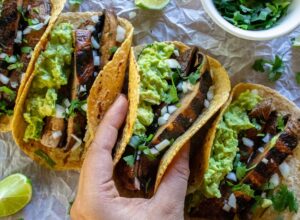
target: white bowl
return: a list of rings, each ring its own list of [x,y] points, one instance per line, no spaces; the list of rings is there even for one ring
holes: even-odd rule
[[[224,19],[218,11],[215,6],[212,0],[201,0],[203,6],[205,10],[208,14],[213,20],[216,24],[226,31],[236,36],[244,39],[261,41],[264,40],[269,40],[286,34],[290,32],[300,25],[300,0],[293,0],[291,5],[290,5],[286,16],[282,17],[274,26],[269,29],[265,30],[244,30],[237,27],[233,25]]]

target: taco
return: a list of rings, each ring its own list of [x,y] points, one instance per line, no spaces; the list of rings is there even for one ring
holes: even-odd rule
[[[103,85],[98,76],[110,75],[112,79],[108,84],[118,83],[122,84],[124,80],[126,67],[132,39],[133,27],[127,20],[117,17],[112,11],[103,12],[64,13],[60,15],[44,42],[44,46],[38,55],[32,72],[16,107],[13,122],[13,134],[16,142],[24,152],[34,160],[53,169],[80,169],[86,147],[86,133],[88,126],[86,113],[88,108],[87,99],[91,96],[101,102],[96,93],[90,94],[90,92],[110,85]],[[109,91],[117,95],[120,91]]]
[[[196,47],[189,47],[179,42],[155,42],[151,44],[134,48],[131,52],[129,76],[129,111],[121,140],[116,146],[114,158],[115,169],[114,174],[116,184],[122,195],[130,197],[150,197],[156,189],[171,161],[189,138],[209,120],[227,100],[230,90],[230,82],[226,72],[217,61],[205,55]]]
[[[22,92],[21,80],[26,80],[26,69],[30,70],[33,66],[30,63],[31,58],[35,57],[40,40],[42,39],[47,29],[57,18],[64,6],[65,0],[2,0],[0,3],[0,132],[3,132],[11,130],[11,123],[15,105],[19,96]]]
[[[289,219],[299,219],[297,200],[300,194],[298,183],[299,179],[300,131],[300,109],[294,104],[273,90],[261,85],[243,83],[236,86],[233,90],[230,98],[209,130],[205,142],[193,159],[198,162],[198,169],[192,169],[196,174],[190,183],[186,200],[186,211],[190,216],[205,219],[274,219],[279,216]]]

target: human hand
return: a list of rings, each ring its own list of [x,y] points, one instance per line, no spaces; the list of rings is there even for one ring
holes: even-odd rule
[[[112,178],[113,174],[113,169],[112,150],[117,139],[119,129],[124,121],[128,107],[128,102],[122,94],[115,102],[106,114],[98,128],[96,136],[88,150],[81,171],[79,182],[79,186],[76,198],[71,209],[71,218],[75,220],[80,219],[86,219],[90,220],[99,219],[111,220],[136,219],[183,219],[184,213],[184,202],[189,174],[189,167],[188,162],[189,158],[189,146],[184,147],[173,161],[169,169],[165,175],[156,193],[151,199],[131,198],[124,198],[119,195]]]

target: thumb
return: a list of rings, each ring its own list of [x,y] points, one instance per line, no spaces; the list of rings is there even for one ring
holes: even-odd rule
[[[113,167],[112,155],[112,150],[116,142],[118,134],[119,129],[123,123],[127,112],[128,106],[128,102],[124,95],[120,95],[114,103],[107,112],[104,117],[98,128],[96,133],[95,138],[92,143],[89,147],[84,161],[80,178],[83,178],[79,181],[84,183],[84,185],[88,185],[93,188],[98,187],[108,182],[112,179]]]
[[[171,204],[180,205],[184,206],[184,201],[186,193],[188,181],[190,171],[189,170],[189,153],[190,145],[188,142],[180,151],[176,156],[171,164],[164,177],[155,195],[155,200],[159,201],[162,204]]]

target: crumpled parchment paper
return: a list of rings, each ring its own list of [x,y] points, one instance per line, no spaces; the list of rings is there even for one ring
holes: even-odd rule
[[[237,38],[225,32],[215,24],[213,22],[204,11],[199,0],[172,0],[165,10],[161,11],[146,11],[135,8],[134,0],[84,0],[84,3],[78,8],[66,6],[65,11],[73,10],[87,11],[89,10],[94,11],[106,8],[114,9],[119,16],[126,18],[132,22],[135,28],[134,43],[136,45],[144,43],[149,43],[153,41],[178,40],[190,45],[197,45],[210,55],[218,59],[225,67],[228,71],[231,77],[233,85],[241,81],[260,83],[276,89],[283,95],[293,101],[299,106],[300,104],[300,88],[295,81],[295,72],[300,72],[300,49],[295,49],[291,47],[291,38],[300,35],[300,26],[290,34],[271,41],[259,42],[249,41]],[[69,219],[68,211],[70,206],[69,202],[74,200],[79,174],[76,172],[57,172],[48,170],[31,161],[15,144],[10,133],[4,133],[0,135],[0,179],[17,172],[23,173],[31,179],[33,186],[33,197],[31,202],[20,212],[6,219],[15,220],[21,218],[32,220],[44,220]],[[284,55],[283,60],[285,61],[286,67],[282,78],[275,83],[269,81],[266,74],[256,72],[252,70],[251,66],[258,57],[273,58],[275,54]]]

